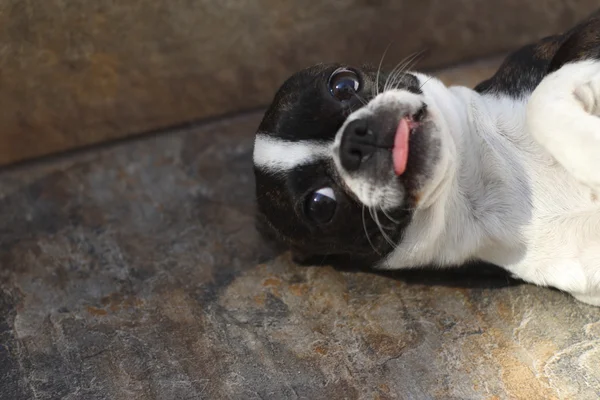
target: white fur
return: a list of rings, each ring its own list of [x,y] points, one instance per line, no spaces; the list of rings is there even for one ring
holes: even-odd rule
[[[600,102],[600,62],[587,61],[569,65],[547,77],[533,94],[528,106],[527,96],[520,100],[492,95],[481,95],[467,88],[446,88],[441,82],[432,79],[423,88],[427,101],[436,103],[443,116],[437,123],[455,146],[446,170],[440,170],[442,184],[434,200],[424,203],[417,209],[403,241],[382,264],[381,268],[394,269],[430,264],[442,266],[459,264],[477,259],[502,266],[521,279],[543,286],[552,286],[570,293],[583,302],[600,306],[600,211],[599,192],[594,189],[600,181],[600,120],[597,116]]]
[[[282,173],[290,170],[298,166],[308,164],[317,160],[331,157],[331,143],[320,141],[300,141],[296,142],[288,141],[267,135],[263,133],[258,133],[255,138],[253,158],[254,165],[260,168],[276,173]]]
[[[567,65],[545,78],[532,95],[528,108],[528,124],[533,137],[543,146],[574,176],[582,182],[596,188],[600,188],[600,117],[600,63],[596,61],[584,61]]]

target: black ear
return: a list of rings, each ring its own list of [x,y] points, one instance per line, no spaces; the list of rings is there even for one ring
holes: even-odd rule
[[[264,254],[261,254],[259,262],[266,262],[275,258],[279,255],[287,251],[287,248],[276,232],[268,223],[263,215],[259,214],[255,216],[255,229],[263,241],[265,246]]]
[[[277,233],[271,226],[268,222],[265,216],[261,212],[256,212],[254,221],[256,230],[262,238],[274,245],[280,243],[281,241]]]
[[[567,33],[567,37],[552,59],[548,72],[549,73],[556,71],[567,63],[586,60],[600,60],[600,35],[597,33],[600,32],[600,10]]]

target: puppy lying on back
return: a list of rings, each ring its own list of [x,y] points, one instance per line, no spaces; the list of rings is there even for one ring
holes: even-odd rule
[[[437,79],[415,72],[400,70],[381,72],[374,68],[343,65],[318,65],[296,73],[280,87],[255,136],[254,158],[259,222],[297,254],[309,256],[341,255],[365,261],[380,269],[398,269],[425,266],[453,266],[479,260],[499,265],[517,277],[534,284],[558,288],[587,303],[600,306],[600,12],[564,34],[543,39],[510,55],[494,76],[473,89],[462,87],[447,87]]]

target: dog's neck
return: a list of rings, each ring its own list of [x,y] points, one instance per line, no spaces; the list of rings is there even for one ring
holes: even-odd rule
[[[464,250],[472,253],[472,257],[501,265],[513,264],[526,251],[523,228],[531,218],[531,187],[529,177],[532,170],[531,156],[541,154],[539,146],[531,140],[526,127],[526,101],[512,98],[487,95],[481,95],[467,88],[451,88],[449,92],[453,92],[464,101],[460,105],[466,114],[462,120],[457,145],[460,155],[451,198],[454,204],[449,205],[447,219],[453,219],[449,215],[456,214],[473,229],[469,230],[470,237],[466,238],[463,230],[458,230],[459,240],[470,246]]]
[[[522,236],[522,227],[530,218],[529,200],[531,196],[523,160],[523,152],[534,151],[535,145],[526,134],[525,121],[525,101],[481,94],[464,87],[446,87],[439,81],[431,79],[427,84],[426,92],[441,114],[452,139],[450,143],[442,144],[450,148],[449,162],[439,168],[448,168],[432,203],[416,211],[407,237],[412,238],[411,243],[402,243],[385,263],[396,267],[399,261],[403,266],[436,264],[440,266],[461,264],[471,260],[481,260],[501,265],[510,264],[520,258],[525,250],[525,241]]]

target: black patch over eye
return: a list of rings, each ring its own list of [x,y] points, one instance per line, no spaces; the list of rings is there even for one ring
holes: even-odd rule
[[[305,207],[305,212],[308,218],[313,221],[320,224],[325,224],[332,220],[336,210],[337,202],[333,191],[330,187],[325,187],[314,192],[308,196]]]
[[[340,101],[345,101],[351,99],[358,91],[360,87],[360,81],[357,75],[354,71],[344,68],[340,68],[333,72],[328,83],[330,92],[332,96]]]

